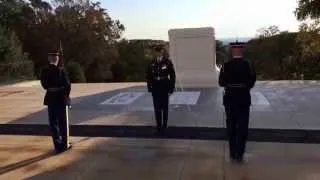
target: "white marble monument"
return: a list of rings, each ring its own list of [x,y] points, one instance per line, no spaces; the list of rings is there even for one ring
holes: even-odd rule
[[[169,47],[170,57],[174,64],[176,72],[177,78],[177,87],[218,87],[218,79],[219,71],[216,65],[215,38],[214,33],[214,29],[210,27],[204,28],[195,28],[177,29],[173,29],[169,30]]]

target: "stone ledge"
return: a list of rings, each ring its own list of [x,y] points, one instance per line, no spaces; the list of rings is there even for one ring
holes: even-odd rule
[[[164,139],[181,139],[204,140],[226,140],[226,128],[201,127],[170,127],[167,129],[165,134],[159,135],[155,134],[155,127],[151,126],[119,126],[97,125],[70,125],[70,136],[93,137],[120,137],[141,138]],[[270,142],[293,143],[309,143],[320,144],[320,130],[308,130],[286,129],[255,129],[249,129],[249,136],[247,140],[257,142]],[[36,124],[31,125],[23,124],[0,124],[0,134],[7,135],[35,135],[46,136],[50,135],[49,126]]]

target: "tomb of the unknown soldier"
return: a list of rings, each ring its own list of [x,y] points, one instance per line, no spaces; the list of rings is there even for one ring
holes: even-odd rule
[[[215,38],[214,29],[210,27],[205,28],[197,28],[177,29],[173,29],[169,30],[169,42],[170,56],[174,64],[176,69],[177,79],[177,85],[183,87],[218,87],[218,69],[216,65]]]

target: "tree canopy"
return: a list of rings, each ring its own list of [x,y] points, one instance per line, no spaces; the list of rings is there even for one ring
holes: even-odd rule
[[[108,10],[102,7],[100,2],[88,0],[55,0],[51,1],[41,0],[1,0],[0,5],[0,81],[12,78],[16,79],[35,78],[39,77],[40,69],[47,64],[47,51],[62,50],[63,62],[72,82],[96,82],[145,81],[145,68],[154,55],[151,49],[154,45],[167,42],[159,40],[127,40],[121,37],[126,27],[118,20],[110,17]],[[259,79],[320,79],[320,4],[320,0],[299,0],[295,13],[297,19],[303,21],[297,34],[286,31],[282,31],[275,25],[267,26],[257,30],[257,37],[248,42],[245,55],[255,64]],[[227,47],[220,41],[216,41],[216,52],[217,64],[222,64],[228,57]]]
[[[298,6],[295,11],[296,17],[297,15],[297,19],[301,21],[302,20],[306,20],[307,18],[316,19],[320,18],[320,0],[299,0],[298,2]]]
[[[61,41],[63,52],[64,65],[70,62],[75,62],[79,64],[81,68],[77,68],[77,72],[81,74],[85,74],[86,79],[90,82],[99,81],[104,81],[112,79],[111,67],[118,59],[117,42],[120,38],[123,31],[124,27],[119,20],[113,20],[104,8],[102,8],[99,2],[93,2],[86,0],[56,0],[51,4],[45,1],[39,0],[32,0],[28,2],[20,0],[0,1],[0,25],[6,29],[9,29],[16,34],[20,41],[24,52],[28,52],[30,58],[34,61],[35,75],[39,75],[40,69],[47,63],[46,56],[47,52],[53,50],[58,50]],[[73,65],[67,67],[76,67]]]

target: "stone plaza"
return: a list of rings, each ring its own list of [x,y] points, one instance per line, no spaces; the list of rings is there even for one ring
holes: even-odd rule
[[[214,28],[196,28],[194,29],[175,29],[169,31],[170,51],[177,73],[176,92],[170,96],[168,130],[165,135],[155,135],[155,121],[151,94],[147,92],[146,83],[108,83],[72,84],[71,100],[72,107],[69,113],[70,135],[73,149],[58,155],[53,154],[53,148],[48,125],[47,109],[43,104],[44,91],[38,81],[33,81],[0,86],[0,180],[23,179],[37,180],[76,179],[149,180],[192,180],[196,179],[203,180],[311,180],[320,179],[320,110],[320,81],[258,81],[251,92],[252,100],[249,128],[249,140],[245,157],[247,162],[242,165],[230,163],[226,134],[225,115],[222,100],[223,89],[218,86],[219,69],[216,65],[215,55]]]
[[[44,93],[38,82],[22,84],[1,87],[0,132],[4,133],[2,125],[18,125],[9,133],[0,136],[0,179],[105,179],[251,179],[277,179],[319,179],[320,146],[316,143],[287,143],[285,138],[280,144],[277,139],[268,139],[268,137],[259,137],[266,142],[249,141],[246,157],[249,162],[242,166],[230,164],[228,158],[228,143],[223,140],[209,140],[162,137],[158,138],[143,137],[137,138],[128,132],[127,137],[120,137],[127,132],[119,133],[119,137],[104,137],[86,136],[86,129],[82,129],[82,134],[75,137],[71,131],[71,140],[75,147],[70,151],[60,155],[52,155],[52,143],[48,133],[37,136],[37,131],[43,130],[28,127],[48,124],[46,108],[42,106],[42,100]],[[122,127],[124,131],[130,131],[130,128],[149,126],[154,126],[154,122],[151,96],[147,92],[144,83],[116,83],[112,84],[74,84],[72,94],[72,109],[70,113],[70,124],[85,127],[101,127],[99,131],[109,131],[106,127],[115,126]],[[319,82],[305,81],[271,81],[267,82],[258,82],[252,93],[253,104],[251,111],[250,128],[270,131],[274,129],[287,130],[299,130],[316,131],[320,129],[319,115],[320,89]],[[204,127],[221,128],[225,127],[221,97],[222,89],[217,88],[186,89],[173,95],[170,101],[169,128],[182,127],[199,128]],[[300,142],[302,137],[290,137]],[[24,132],[29,136],[21,136],[18,132]],[[189,135],[186,130],[182,134]]]

